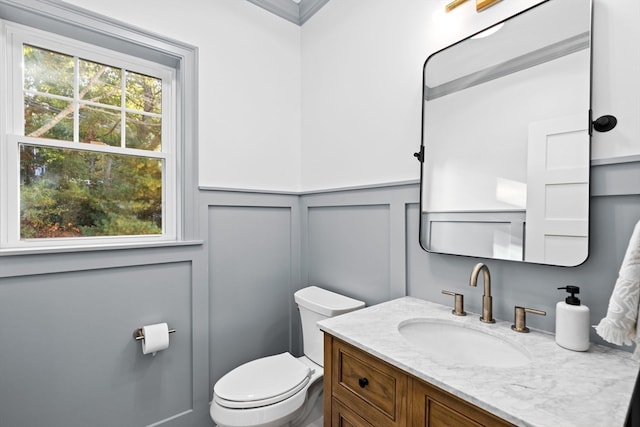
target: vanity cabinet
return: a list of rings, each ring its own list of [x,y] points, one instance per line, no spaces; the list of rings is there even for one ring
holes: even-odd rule
[[[407,425],[408,407],[408,376],[401,371],[360,350],[325,333],[325,373],[324,377],[325,403],[325,426],[350,426],[399,427]]]
[[[324,427],[332,427],[456,427],[461,426],[468,427],[483,426],[500,427],[513,425],[432,385],[412,376],[368,353],[325,333],[324,357],[325,361],[324,390]]]
[[[428,383],[414,378],[411,382],[412,389],[410,394],[411,396],[410,421],[408,425],[414,427],[481,427],[486,426],[504,427],[513,425],[469,403]]]

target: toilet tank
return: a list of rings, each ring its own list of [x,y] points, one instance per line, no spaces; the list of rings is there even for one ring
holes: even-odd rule
[[[323,342],[324,344],[322,331],[317,327],[317,322],[335,316],[359,309],[365,306],[364,302],[357,300],[315,286],[312,286],[298,290],[294,295],[294,299],[299,309],[302,326],[304,355],[322,367],[324,361]]]

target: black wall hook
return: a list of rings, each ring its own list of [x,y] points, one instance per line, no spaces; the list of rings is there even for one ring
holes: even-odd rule
[[[607,132],[613,129],[617,124],[617,120],[615,116],[609,115],[604,115],[592,122],[593,129],[599,132]]]

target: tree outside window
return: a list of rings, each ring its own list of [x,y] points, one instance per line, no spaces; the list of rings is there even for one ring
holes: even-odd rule
[[[72,237],[156,235],[163,233],[163,214],[164,174],[167,159],[163,152],[163,79],[28,44],[23,44],[23,91],[24,135],[30,139],[19,143],[19,161],[20,239]]]

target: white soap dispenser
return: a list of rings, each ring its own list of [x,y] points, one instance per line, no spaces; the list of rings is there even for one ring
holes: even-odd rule
[[[556,331],[555,339],[557,344],[566,349],[577,351],[585,351],[589,349],[590,317],[590,311],[588,307],[581,304],[580,299],[575,296],[581,289],[577,286],[565,286],[557,289],[562,289],[571,294],[563,301],[558,302],[556,306]]]

